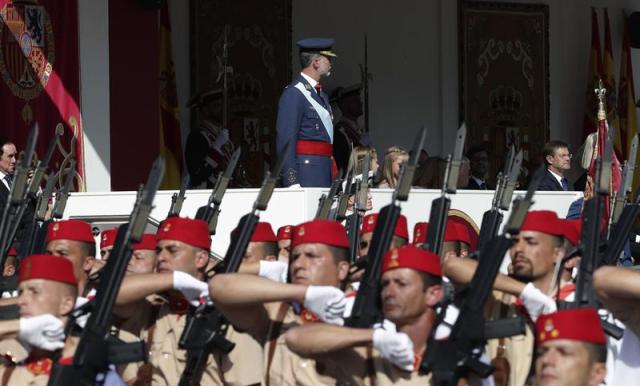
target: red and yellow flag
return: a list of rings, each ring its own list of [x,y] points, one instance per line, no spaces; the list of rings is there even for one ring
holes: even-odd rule
[[[608,12],[606,8],[604,10],[604,22],[605,24],[603,68],[602,78],[605,89],[606,87],[607,104],[607,117],[610,129],[614,130],[614,150],[619,159],[626,159],[627,148],[624,146],[622,138],[620,134],[620,128],[618,114],[617,110],[618,106],[617,100],[618,94],[616,83],[612,50],[612,45]]]
[[[166,170],[160,189],[179,189],[181,182],[181,176],[183,159],[180,122],[175,77],[175,69],[171,39],[171,29],[167,2],[164,3],[160,11],[159,36],[160,40],[159,61],[159,69],[160,117],[159,121],[160,129],[159,143],[160,149],[160,155],[164,158],[166,165]]]
[[[630,42],[628,23],[628,18],[625,14],[624,18],[622,51],[621,55],[618,102],[619,126],[619,131],[622,149],[627,153],[630,144],[638,128],[635,103],[635,97]],[[634,174],[633,193],[631,197],[635,197],[636,192],[640,175],[640,168],[636,167]],[[632,160],[638,165],[640,159]]]
[[[586,102],[584,115],[583,132],[583,140],[590,134],[597,131],[598,127],[597,111],[598,101],[594,91],[598,87],[599,81],[602,75],[602,56],[600,42],[599,28],[596,10],[592,7],[591,11],[592,15],[592,24],[591,47],[589,59],[589,70],[587,82],[586,97]]]

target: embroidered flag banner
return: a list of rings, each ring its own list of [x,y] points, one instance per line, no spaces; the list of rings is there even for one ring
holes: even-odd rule
[[[84,191],[83,132],[79,103],[80,83],[78,37],[78,13],[77,0],[12,0],[0,0],[0,101],[0,113],[3,134],[16,143],[19,149],[24,146],[30,128],[37,122],[40,129],[36,153],[42,158],[50,140],[55,136],[56,126],[60,124],[63,128],[52,165],[56,169],[66,167],[73,156],[76,160],[79,179],[77,187]]]

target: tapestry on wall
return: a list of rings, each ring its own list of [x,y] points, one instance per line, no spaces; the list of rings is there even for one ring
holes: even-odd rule
[[[461,1],[459,20],[460,52],[460,85],[461,119],[466,122],[468,129],[468,145],[485,145],[491,151],[491,166],[490,175],[496,175],[503,163],[502,157],[511,144],[524,151],[524,163],[523,184],[541,159],[541,151],[549,136],[549,80],[548,5]]]
[[[230,142],[221,149],[227,161],[235,149],[241,146],[242,155],[233,184],[237,187],[255,187],[260,185],[264,174],[275,158],[275,127],[278,99],[284,87],[290,82],[291,66],[291,0],[281,0],[266,2],[251,0],[241,0],[232,2],[219,0],[200,0],[192,2],[191,17],[192,21],[191,60],[192,64],[191,85],[192,94],[203,93],[222,87],[224,80],[224,57],[225,35],[227,43],[227,103],[223,105],[225,119],[229,130]],[[202,108],[192,108],[192,125],[198,125],[206,113]]]
[[[68,1],[63,7],[53,0],[27,1],[14,1],[0,0],[0,100],[1,134],[17,144],[18,151],[23,150],[32,127],[37,124],[39,129],[36,151],[38,158],[43,158],[50,141],[56,138],[57,146],[50,165],[52,170],[59,171],[57,181],[60,186],[69,172],[72,158],[76,161],[77,189],[84,190],[84,173],[82,143],[82,123],[79,106],[80,83],[78,39],[78,10],[76,1]]]

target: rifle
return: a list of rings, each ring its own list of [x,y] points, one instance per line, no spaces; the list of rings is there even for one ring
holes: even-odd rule
[[[198,208],[195,218],[206,221],[209,225],[209,232],[211,235],[215,235],[222,199],[231,180],[240,156],[241,151],[240,147],[234,152],[230,161],[227,165],[224,173],[220,173],[208,201],[207,205]]]
[[[24,210],[23,206],[26,199],[28,180],[29,166],[32,160],[38,135],[38,126],[36,123],[30,131],[26,147],[22,158],[17,164],[11,189],[0,220],[0,267],[4,267],[7,256],[8,250],[12,243],[15,235],[15,231],[20,223]]]
[[[55,203],[52,212],[51,218],[43,222],[39,229],[37,230],[32,250],[35,253],[44,253],[46,249],[46,242],[49,223],[62,219],[71,187],[75,178],[76,173],[75,168],[75,160],[70,161],[69,173],[64,184],[56,193],[55,198]],[[46,205],[43,201],[40,205]],[[46,207],[42,209],[46,211]]]
[[[172,197],[172,201],[167,217],[179,217],[185,197],[186,190],[190,183],[190,178],[188,172],[183,172],[183,177],[181,181],[181,185],[178,193],[173,193]]]
[[[399,203],[407,201],[420,153],[423,147],[427,132],[423,125],[417,136],[412,155],[408,163],[402,163],[399,180],[392,197],[391,203],[380,210],[372,238],[369,253],[366,259],[366,266],[354,304],[352,313],[346,324],[351,327],[369,328],[377,322],[382,320],[382,311],[380,305],[380,280],[383,255],[389,248],[392,238],[401,210]]]
[[[341,193],[338,194],[337,203],[336,217],[336,221],[343,222],[346,218],[346,209],[347,211],[349,197],[352,189],[354,176],[355,172],[355,166],[352,167],[347,176],[347,179],[344,188]]]
[[[516,154],[515,149],[511,146],[507,159],[504,171],[498,177],[498,183],[495,191],[491,209],[484,213],[480,229],[479,240],[479,248],[486,244],[491,239],[498,235],[499,229],[503,219],[503,215],[502,211],[508,210],[512,197],[520,170],[523,158],[523,152],[521,151]]]
[[[466,126],[464,122],[458,130],[456,136],[456,141],[453,156],[449,155],[447,161],[447,166],[445,172],[443,186],[441,192],[441,196],[432,202],[429,220],[429,225],[427,233],[426,242],[423,247],[437,255],[440,255],[444,238],[445,230],[451,201],[445,194],[455,194],[456,192],[460,166],[461,165],[466,135]]]
[[[200,382],[210,354],[215,350],[227,354],[234,348],[234,344],[226,339],[228,323],[225,317],[215,307],[212,302],[206,302],[191,313],[179,341],[179,348],[187,350],[186,364],[180,379],[179,386],[199,386]],[[267,172],[264,178],[262,186],[251,211],[242,217],[237,226],[238,232],[233,233],[230,245],[221,264],[216,267],[216,273],[230,273],[237,272],[259,219],[260,212],[266,210],[272,194],[281,172],[284,157],[291,143],[289,142],[282,151],[277,162],[271,172]]]
[[[600,247],[603,225],[602,213],[604,200],[609,193],[611,173],[611,159],[613,152],[613,130],[608,130],[603,157],[596,160],[596,176],[594,190],[594,196],[584,202],[582,231],[579,249],[582,253],[576,284],[575,300],[571,302],[558,301],[558,309],[572,309],[588,307],[598,309],[600,305],[593,286],[593,273],[600,263],[601,252]],[[604,320],[601,320],[602,327],[608,335],[618,339],[622,336],[622,329]]]
[[[635,134],[629,148],[628,157],[627,161],[625,161],[622,172],[622,180],[620,190],[613,192],[613,209],[611,210],[610,225],[609,230],[611,230],[612,225],[617,223],[621,215],[627,201],[627,196],[631,191],[634,173],[636,167],[635,163],[638,149],[638,134]]]
[[[360,240],[360,229],[363,216],[367,209],[368,191],[368,178],[371,160],[369,152],[367,152],[364,157],[361,178],[356,183],[355,198],[353,210],[353,214],[349,219],[348,233],[350,244],[350,262],[351,264],[355,263],[358,257],[358,253]]]
[[[638,143],[638,134],[635,134],[629,149],[629,159],[625,162],[622,174],[623,178],[619,192],[614,191],[613,208],[611,212],[608,237],[605,250],[599,265],[603,264],[610,265],[615,265],[618,260],[625,245],[628,241],[628,237],[634,226],[637,218],[640,213],[640,207],[638,197],[627,205],[627,194],[630,192],[634,174]]]
[[[49,201],[53,194],[53,191],[55,187],[55,173],[51,172],[48,176],[45,188],[42,193],[38,198],[35,206],[34,217],[34,221],[26,233],[25,239],[26,243],[20,245],[20,249],[18,252],[18,256],[19,260],[27,256],[34,254],[34,250],[37,244],[38,232],[42,229],[45,219]]]
[[[525,197],[516,199],[514,205],[503,234],[494,238],[477,251],[479,263],[469,286],[468,295],[463,301],[458,318],[452,328],[450,336],[445,340],[436,340],[433,331],[427,343],[427,351],[420,364],[419,370],[421,374],[432,372],[433,384],[439,386],[457,385],[458,380],[466,375],[471,371],[482,377],[488,376],[492,370],[491,366],[480,361],[481,356],[486,342],[484,316],[484,306],[492,290],[494,282],[505,254],[512,244],[511,236],[518,233],[528,211],[533,202],[533,196],[544,173],[543,165],[535,172]]]
[[[110,333],[113,308],[132,253],[132,245],[140,240],[146,226],[147,220],[152,209],[154,198],[163,176],[165,168],[163,158],[158,158],[154,163],[145,186],[135,204],[128,223],[119,227],[114,247],[103,271],[96,294],[91,313],[80,337],[73,361],[73,365],[65,366],[54,364],[48,386],[77,385],[95,386],[97,374],[107,371],[110,363],[118,364],[146,360],[146,346],[144,342],[138,342],[126,344],[121,342]]]
[[[335,200],[338,195],[338,190],[341,186],[343,181],[343,172],[344,171],[340,170],[335,180],[333,181],[327,194],[322,194],[319,200],[319,204],[316,212],[315,219],[323,219],[327,220],[330,219],[330,212],[332,207]]]

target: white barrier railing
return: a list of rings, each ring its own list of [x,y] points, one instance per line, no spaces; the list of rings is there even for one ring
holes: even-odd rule
[[[101,229],[115,223],[124,221],[133,208],[136,192],[108,192],[106,193],[72,193],[69,198],[64,218],[82,218],[92,222]],[[279,226],[289,224],[298,224],[314,217],[319,197],[328,189],[314,188],[304,188],[292,189],[282,188],[275,191],[268,208],[261,216],[261,220],[270,222],[276,231]],[[258,189],[231,189],[226,192],[221,207],[217,233],[213,236],[212,251],[219,255],[224,255],[229,243],[229,235],[241,216],[249,211],[258,193]],[[451,196],[451,208],[464,211],[480,225],[483,213],[489,209],[493,196],[493,191],[480,191],[462,190]],[[402,213],[407,216],[410,232],[417,221],[428,221],[432,200],[440,196],[440,190],[413,189],[407,202],[402,204]],[[582,196],[582,192],[540,192],[535,195],[533,210],[547,209],[556,211],[560,217],[564,218],[571,203]],[[195,215],[197,208],[206,204],[211,191],[205,190],[187,191],[181,215],[191,217]],[[173,191],[161,191],[156,195],[155,206],[150,216],[157,220],[164,219],[170,207]],[[392,192],[390,189],[372,189],[373,211],[377,211],[390,202]],[[516,196],[525,192],[515,192]]]

